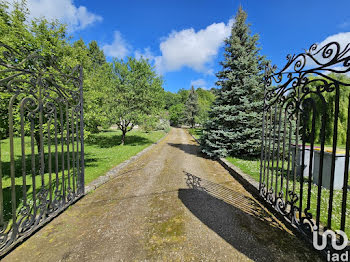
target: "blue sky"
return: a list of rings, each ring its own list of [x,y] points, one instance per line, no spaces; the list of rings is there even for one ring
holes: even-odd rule
[[[261,53],[280,67],[286,62],[285,56],[289,53],[300,53],[314,43],[319,43],[331,36],[333,40],[350,41],[350,0],[329,1],[323,0],[285,1],[265,0],[247,0],[243,1],[227,0],[161,0],[98,1],[94,0],[28,0],[28,7],[32,12],[32,16],[45,16],[49,19],[57,19],[68,24],[71,33],[75,39],[81,38],[87,43],[95,39],[104,50],[109,60],[114,56],[121,58],[142,55],[150,59],[151,63],[156,66],[157,71],[164,76],[164,89],[175,92],[181,88],[189,89],[192,83],[196,87],[210,88],[215,86],[215,74],[220,68],[219,63],[223,58],[223,39],[229,35],[231,24],[240,4],[248,14],[248,22],[252,24],[251,31],[260,35],[259,45],[262,49]]]

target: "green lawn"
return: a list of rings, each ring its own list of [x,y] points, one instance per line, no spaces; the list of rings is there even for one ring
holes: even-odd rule
[[[126,135],[125,145],[121,146],[121,131],[110,131],[91,136],[86,142],[85,149],[85,179],[86,185],[98,177],[104,174],[110,169],[128,159],[160,139],[166,134],[162,131],[156,131],[147,133],[140,131],[132,131]]]
[[[201,128],[190,128],[189,131],[189,133],[193,136],[198,140],[202,134],[203,133],[203,129]]]
[[[85,185],[89,184],[93,180],[103,175],[110,169],[128,159],[160,139],[166,134],[162,131],[156,131],[147,133],[140,131],[132,131],[127,133],[125,145],[121,146],[121,131],[105,131],[98,134],[90,135],[85,142]],[[9,139],[1,140],[1,156],[2,184],[4,199],[4,220],[7,221],[11,219],[11,189],[10,166]],[[14,138],[15,172],[16,205],[18,210],[22,206],[23,196],[22,158],[21,157],[21,142],[20,138]],[[31,169],[31,158],[29,154],[30,150],[30,137],[25,137],[26,153],[26,191],[25,191],[28,203],[32,203],[33,179]],[[53,189],[55,183],[54,146],[51,147],[52,155],[52,167],[51,184]],[[38,167],[35,178],[36,188],[37,192],[42,187],[41,177],[38,173]],[[49,190],[49,182],[50,176],[46,165],[44,177],[45,188]],[[48,146],[44,146],[46,164],[49,157],[47,156]],[[65,181],[68,182],[67,175],[67,163],[65,169]],[[38,163],[38,155],[36,154],[35,162]],[[59,173],[63,168],[59,163]],[[65,153],[65,163],[67,158],[67,153]],[[72,166],[69,172],[73,173]],[[73,179],[71,178],[70,183],[73,184]]]

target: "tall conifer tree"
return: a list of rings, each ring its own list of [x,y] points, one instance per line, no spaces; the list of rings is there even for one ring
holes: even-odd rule
[[[187,122],[191,125],[192,129],[195,125],[195,119],[198,114],[199,110],[198,105],[198,96],[193,86],[192,86],[187,100],[185,104],[186,112],[185,111],[186,122]]]
[[[222,66],[222,70],[216,74],[218,80],[215,84],[220,87],[217,97],[209,113],[209,119],[204,128],[201,141],[202,151],[211,157],[224,157],[228,155],[249,156],[253,156],[258,154],[260,149],[261,129],[263,99],[262,68],[264,59],[259,54],[259,48],[257,48],[258,35],[251,35],[249,27],[246,23],[247,13],[240,7],[235,18],[235,22],[232,27],[231,34],[225,41],[225,48],[224,61],[220,63]]]

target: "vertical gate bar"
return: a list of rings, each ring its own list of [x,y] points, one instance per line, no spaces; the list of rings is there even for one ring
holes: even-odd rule
[[[313,111],[312,112],[312,121],[311,136],[310,141],[311,139],[310,148],[310,152],[309,167],[308,186],[308,192],[307,205],[307,209],[309,210],[311,206],[311,194],[312,178],[312,174],[314,151],[314,145],[315,135],[316,129],[315,131],[316,115],[316,106],[313,100],[311,100],[312,102]]]
[[[66,129],[67,127],[66,133],[66,137],[67,155],[67,170],[68,188],[68,192],[69,194],[71,189],[70,180],[70,146],[69,148],[70,140],[70,136],[69,132],[70,126],[69,107],[69,103],[67,100],[66,105]]]
[[[45,190],[45,186],[44,175],[45,171],[43,170],[45,169],[44,156],[43,136],[43,110],[42,91],[42,84],[41,82],[38,84],[39,88],[39,96],[38,100],[39,108],[39,130],[40,142],[40,146],[38,154],[40,157],[40,171],[42,187],[42,190]]]
[[[2,171],[2,156],[1,152],[2,142],[2,136],[0,133],[0,225],[1,227],[4,223],[4,212],[3,197],[3,193],[2,180],[3,176]]]
[[[77,115],[75,124],[76,130],[76,167],[77,173],[76,178],[77,194],[79,194],[80,186],[79,188],[80,180],[80,166],[79,149],[79,116],[76,112]]]
[[[265,135],[264,152],[264,163],[263,178],[263,182],[266,186],[265,182],[266,172],[266,165],[268,149],[267,147],[268,141],[268,137],[267,132],[269,132],[269,120],[267,112],[267,108],[264,109],[265,113]]]
[[[326,121],[327,117],[325,109],[326,107],[326,103],[323,97],[321,96],[323,104],[322,109],[321,131],[320,135],[321,139],[320,163],[319,164],[318,185],[317,199],[316,218],[316,225],[319,230],[320,219],[321,199],[322,190],[323,170],[324,155],[325,139],[325,135]]]
[[[281,126],[282,108],[281,106],[279,110],[278,132],[277,150],[276,170],[275,189],[275,199],[277,199],[278,180],[279,160],[280,148]]]
[[[292,126],[292,121],[289,120],[289,126],[290,126],[289,130],[289,134],[288,155],[287,174],[286,187],[286,191],[285,202],[288,202],[289,187],[290,169],[290,164],[291,152],[292,134],[292,130],[293,124]]]
[[[273,185],[274,171],[274,165],[275,161],[274,160],[275,156],[275,152],[276,136],[276,131],[277,113],[277,104],[276,102],[274,109],[274,113],[273,130],[273,135],[272,152],[272,159],[271,176],[271,189],[273,189]],[[276,193],[275,191],[275,195],[276,197]]]
[[[302,141],[302,156],[300,172],[300,178],[299,176],[300,182],[300,187],[299,206],[299,221],[302,217],[303,209],[303,196],[304,176],[304,171],[305,155],[305,151],[306,135],[307,123],[308,119],[307,116],[307,112],[305,112],[305,106],[303,106],[302,111],[301,109],[303,123],[302,124],[301,129],[302,127],[302,133],[301,137]]]
[[[292,164],[293,168],[292,167],[293,173],[293,194],[295,193],[296,183],[297,164],[299,162],[300,162],[298,158],[300,157],[299,146],[299,136],[300,118],[300,114],[298,109],[299,105],[297,103],[296,114],[296,121],[295,140],[295,146],[294,150],[295,150],[294,160]]]
[[[271,135],[272,131],[271,133],[272,121],[272,109],[270,106],[270,120],[269,131],[268,152],[268,157],[267,170],[267,174],[266,181],[267,183],[266,188],[268,192],[269,189],[269,172],[270,164],[271,148]]]
[[[52,161],[51,156],[52,158],[51,151],[51,116],[50,119],[48,122],[48,163],[49,181],[49,202],[48,206],[51,207],[52,199]]]
[[[55,145],[55,163],[56,183],[55,195],[56,197],[59,191],[59,169],[58,144],[58,133],[57,128],[58,130],[57,115],[57,107],[55,106],[54,112],[54,116],[55,134],[55,139],[54,137]]]
[[[14,136],[13,131],[14,133],[13,126],[13,110],[14,102],[17,97],[17,95],[13,95],[10,100],[8,109],[9,117],[9,129],[10,151],[10,165],[11,187],[11,202],[12,212],[13,234],[12,239],[15,239],[18,232],[17,225],[17,221],[16,207],[17,209],[16,200],[15,179],[15,170],[14,149]]]
[[[282,161],[282,165],[281,169],[282,169],[280,190],[281,191],[283,192],[283,185],[284,171],[285,155],[285,144],[287,128],[287,112],[285,109],[284,117],[284,121],[283,138],[283,143],[282,148],[283,146]]]
[[[30,131],[31,137],[31,165],[32,177],[33,203],[33,212],[34,220],[36,217],[36,211],[37,213],[36,204],[36,168],[35,151],[35,147],[34,128],[34,120],[32,115]]]
[[[64,126],[63,113],[64,115],[63,109],[61,104],[59,105],[60,111],[60,117],[61,135],[61,153],[62,151],[61,160],[62,178],[62,187],[61,185],[62,192],[63,204],[65,204],[66,200],[65,181],[65,176],[64,172],[65,168],[65,160],[64,153],[65,155],[64,146]]]
[[[75,194],[75,172],[76,174],[75,167],[75,151],[74,132],[74,111],[72,108],[71,113],[71,128],[72,144],[72,159],[73,173],[72,175],[73,191]]]
[[[265,118],[265,100],[264,98],[263,109],[262,126],[261,143],[261,148],[260,165],[260,169],[259,186],[259,193],[261,189],[262,179],[262,172],[263,162],[265,157],[264,156],[264,138]],[[264,93],[266,93],[266,91],[264,88]]]
[[[24,100],[21,101],[20,110],[20,117],[21,139],[21,151],[22,157],[21,155],[22,161],[22,188],[23,200],[23,204],[26,205],[27,203],[26,183],[26,160],[25,145],[25,141],[24,122]]]
[[[80,125],[80,129],[81,149],[81,180],[82,194],[85,194],[85,190],[84,186],[85,180],[85,173],[84,154],[84,128],[83,101],[83,69],[80,65],[80,78],[79,76],[80,84]]]
[[[348,110],[347,125],[346,146],[345,162],[344,173],[344,178],[342,192],[342,202],[341,217],[341,221],[340,230],[345,231],[346,215],[347,203],[348,183],[349,175],[349,171],[350,143],[350,96],[349,94],[348,103]]]
[[[332,218],[333,204],[334,184],[335,166],[335,162],[337,143],[338,124],[339,106],[339,86],[336,82],[335,101],[334,124],[333,131],[333,137],[332,158],[331,167],[330,188],[330,192],[328,208],[328,213],[327,228],[330,229],[332,228]]]

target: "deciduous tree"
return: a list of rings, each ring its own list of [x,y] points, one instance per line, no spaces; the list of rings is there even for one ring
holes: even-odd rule
[[[148,61],[142,58],[138,60],[129,56],[126,61],[114,59],[114,65],[115,83],[114,88],[107,101],[109,108],[110,119],[112,124],[116,124],[122,132],[122,139],[121,144],[125,144],[125,139],[126,133],[132,130],[135,125],[142,123],[143,118],[147,118],[151,116],[155,117],[160,110],[164,107],[164,91],[162,87],[162,80],[155,72],[155,71]]]

